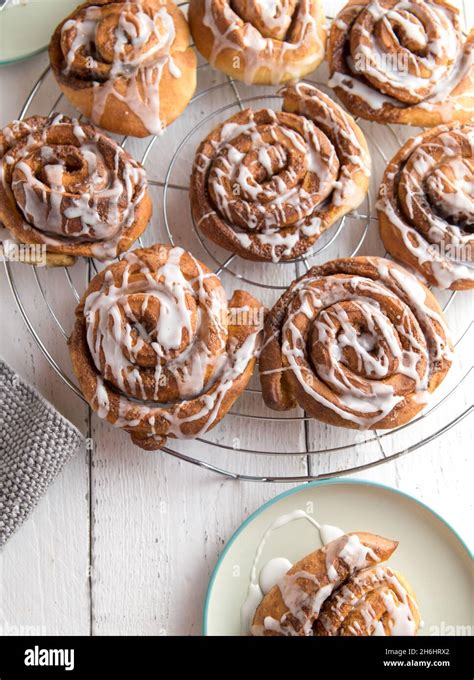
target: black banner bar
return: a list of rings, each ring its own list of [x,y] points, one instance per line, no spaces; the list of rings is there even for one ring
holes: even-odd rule
[[[452,677],[460,680],[473,677],[472,651],[472,639],[468,637],[365,638],[361,637],[303,638],[169,637],[0,637],[0,680],[20,680],[24,678],[55,678],[61,676],[68,678],[90,678],[92,674],[102,673],[109,678],[118,675],[142,679],[159,677],[170,672],[174,665],[179,676],[187,669],[193,674],[219,671],[223,675],[240,669],[251,678],[257,673],[273,671],[280,676],[288,669],[293,675],[302,673],[311,677],[322,677],[321,673],[338,674],[354,672],[368,679],[386,676],[406,678],[417,677]]]

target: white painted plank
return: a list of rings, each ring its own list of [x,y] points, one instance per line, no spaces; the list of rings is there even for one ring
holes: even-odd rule
[[[89,533],[88,466],[86,450],[81,449],[60,474],[32,515],[6,545],[0,557],[0,631],[46,634],[88,634],[90,626],[89,603]],[[26,379],[34,385],[45,397],[82,430],[86,431],[88,410],[57,377],[29,334],[11,295],[2,264],[0,268],[0,317],[3,321],[0,339],[0,354]],[[34,325],[48,348],[63,365],[67,362],[67,352],[63,338],[55,329],[29,267],[12,265],[22,298],[34,320]],[[10,96],[1,96],[0,122],[3,126],[16,116],[31,87],[46,63],[46,55],[41,55],[27,62],[4,68],[0,73],[0,90]],[[72,308],[62,286],[48,287],[51,303],[65,324],[72,316]],[[52,103],[45,100],[42,108],[34,112],[46,112]]]
[[[64,469],[31,516],[6,545],[0,556],[0,630],[28,630],[28,626],[33,626],[32,632],[44,634],[87,634],[89,630],[89,576],[88,465],[86,451],[82,448]],[[87,409],[56,376],[27,331],[8,289],[2,264],[0,283],[2,291],[1,308],[2,328],[0,352],[7,362],[29,381],[68,418],[85,432]],[[47,341],[49,349],[64,361],[65,348],[62,336],[51,333],[49,315],[43,311],[43,319],[37,319],[35,326]],[[30,286],[34,293],[30,298],[30,312],[36,306],[41,309],[41,302],[35,288]]]

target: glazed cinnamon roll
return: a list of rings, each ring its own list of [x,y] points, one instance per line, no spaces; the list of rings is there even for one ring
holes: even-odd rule
[[[382,123],[397,123],[429,127],[455,120],[467,121],[474,116],[474,29],[464,41],[459,22],[459,11],[443,0],[350,0],[332,24],[328,46],[328,58],[330,70],[330,85],[352,114]]]
[[[441,288],[456,290],[474,288],[474,125],[454,122],[449,125],[442,125],[411,138],[397,153],[386,168],[380,188],[377,206],[382,239],[389,253],[417,270],[432,284]]]
[[[190,38],[186,18],[171,0],[141,0],[135,3],[124,0],[96,0],[82,3],[57,27],[50,42],[49,53],[53,71],[63,93],[81,112],[102,128],[116,133],[141,137],[151,134],[160,134],[187,106],[196,88],[196,55],[189,46]]]
[[[370,636],[374,635],[415,636],[420,624],[420,615],[413,590],[402,576],[383,563],[391,557],[399,544],[374,534],[358,532],[344,535],[298,561],[267,594],[257,608],[253,621],[252,632],[253,636]]]
[[[197,48],[212,65],[232,77],[250,84],[276,84],[298,79],[313,71],[324,58],[326,34],[324,26],[325,18],[320,0],[276,0],[270,3],[257,0],[190,0],[188,16],[192,35]]]
[[[442,382],[452,363],[452,346],[444,317],[437,301],[427,288],[413,275],[389,260],[375,257],[356,257],[336,260],[312,268],[289,287],[266,317],[264,344],[260,359],[260,376],[264,401],[271,409],[286,410],[299,405],[314,418],[333,425],[361,429],[382,429],[398,427],[412,419],[426,404],[429,396]]]
[[[247,293],[237,290],[228,302],[220,281],[207,267],[181,248],[158,245],[127,254],[122,260],[111,265],[93,279],[76,310],[76,321],[69,343],[73,367],[86,399],[97,414],[130,434],[133,442],[144,449],[155,450],[165,445],[167,438],[194,438],[213,428],[225,415],[243,391],[251,376],[260,342],[263,310],[259,302]]]
[[[49,117],[34,116],[23,121],[15,121],[0,131],[0,220],[20,244],[38,244],[46,247],[48,265],[72,264],[76,256],[94,257],[100,260],[111,259],[129,249],[147,226],[152,210],[144,169],[113,141],[90,124],[84,124],[60,114]]]
[[[285,88],[282,113],[267,109],[256,111],[248,109],[236,114],[213,130],[197,149],[191,180],[191,203],[194,219],[198,227],[214,242],[246,259],[275,262],[292,259],[305,253],[335,221],[360,204],[367,192],[370,173],[370,160],[364,136],[351,117],[329,98],[312,86],[301,84]]]

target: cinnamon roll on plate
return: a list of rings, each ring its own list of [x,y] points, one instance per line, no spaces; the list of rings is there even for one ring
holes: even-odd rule
[[[304,484],[289,489],[268,501],[243,520],[224,548],[210,579],[204,608],[203,631],[204,635],[307,636],[389,636],[444,635],[444,628],[439,622],[453,619],[468,630],[471,621],[472,557],[470,549],[442,518],[415,497],[372,481],[333,478]],[[324,453],[320,451],[313,459],[318,471],[324,470]],[[366,648],[361,640],[361,652]]]
[[[397,548],[398,543],[373,534],[359,532],[341,535],[297,562],[284,574],[265,596],[257,608],[252,622],[251,633],[255,636],[415,636],[421,620],[414,592],[403,576],[385,564]]]

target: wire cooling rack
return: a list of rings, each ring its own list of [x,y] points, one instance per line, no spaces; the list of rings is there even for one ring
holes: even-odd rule
[[[315,264],[337,257],[361,254],[385,254],[379,239],[374,207],[374,196],[384,167],[393,154],[414,130],[359,121],[368,141],[374,165],[371,191],[359,209],[342,218],[317,241],[312,250],[294,261],[282,263],[250,263],[217,247],[197,230],[191,215],[188,201],[189,179],[195,148],[211,129],[240,109],[268,107],[279,109],[282,101],[273,88],[245,86],[217,72],[204,62],[198,66],[198,89],[186,111],[162,136],[141,140],[122,138],[118,142],[145,166],[154,203],[154,217],[139,244],[144,246],[161,241],[183,246],[209,265],[221,278],[228,292],[238,286],[247,288],[270,307],[294,278]],[[333,427],[316,422],[300,410],[282,414],[266,409],[261,398],[258,377],[254,376],[248,388],[221,424],[192,444],[193,456],[186,452],[190,445],[170,439],[163,452],[227,477],[249,481],[293,482],[327,478],[359,471],[396,459],[429,443],[454,426],[471,412],[472,368],[468,363],[472,312],[465,313],[466,299],[460,301],[463,295],[435,292],[448,316],[456,346],[457,360],[449,375],[426,410],[410,423],[391,431],[360,432]],[[73,267],[60,270],[34,267],[5,262],[6,275],[19,310],[31,334],[53,369],[78,398],[85,401],[72,373],[65,344],[74,321],[74,308],[89,280],[103,265],[93,260],[80,260]],[[74,116],[74,112],[60,92],[48,67],[38,79],[19,113],[19,118],[58,111]],[[308,80],[331,95],[324,83]],[[270,432],[273,450],[264,444]]]

